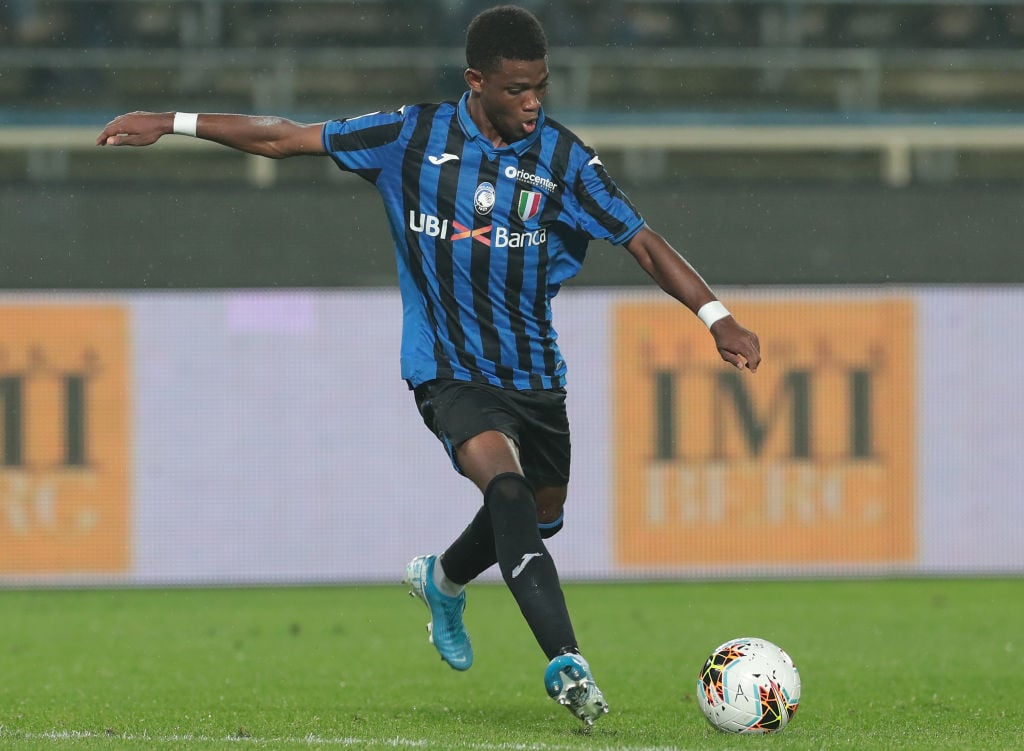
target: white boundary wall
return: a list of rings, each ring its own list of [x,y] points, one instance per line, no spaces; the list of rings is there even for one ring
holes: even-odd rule
[[[441,550],[474,514],[480,498],[472,486],[453,472],[439,443],[423,426],[397,369],[402,307],[396,291],[283,291],[22,295],[0,296],[1,307],[113,305],[126,308],[130,325],[130,509],[128,569],[117,573],[0,571],[0,581],[12,583],[97,581],[148,585],[289,582],[398,581],[410,556]],[[701,567],[634,570],[615,563],[610,309],[614,302],[666,299],[650,290],[565,290],[555,302],[555,317],[569,368],[569,409],[574,433],[574,464],[565,531],[549,542],[565,579],[886,573],[955,574],[1024,573],[1024,462],[1024,401],[1020,397],[1024,288],[833,289],[719,290],[727,301],[850,295],[909,298],[915,308],[916,542],[912,561],[878,566]],[[0,468],[0,545],[17,537],[11,467]],[[681,326],[701,325],[681,311]]]

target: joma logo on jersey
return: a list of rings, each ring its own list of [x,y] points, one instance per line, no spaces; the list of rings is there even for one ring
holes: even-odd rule
[[[443,219],[436,216],[410,210],[408,226],[411,231],[442,240],[456,241],[466,239],[474,240],[488,246],[499,247],[518,248],[538,246],[546,242],[547,236],[545,228],[524,232],[512,232],[506,227],[490,225],[474,229],[453,220]]]

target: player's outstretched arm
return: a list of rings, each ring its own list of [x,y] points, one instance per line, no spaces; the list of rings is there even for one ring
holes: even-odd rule
[[[664,291],[687,306],[695,314],[707,304],[717,301],[714,293],[695,269],[660,235],[648,227],[644,228],[627,243],[626,247],[641,266]],[[742,327],[731,314],[727,314],[712,322],[710,329],[721,357],[736,367],[756,371],[761,361],[759,342],[756,334]]]
[[[145,146],[154,143],[163,136],[175,133],[194,136],[249,153],[274,158],[281,158],[303,154],[320,155],[325,153],[322,142],[322,124],[301,124],[284,118],[233,114],[203,114],[132,112],[118,117],[108,123],[96,140],[97,145],[124,146]]]

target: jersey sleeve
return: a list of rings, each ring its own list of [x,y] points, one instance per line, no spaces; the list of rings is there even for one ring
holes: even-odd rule
[[[359,174],[373,182],[399,142],[408,117],[407,107],[399,110],[385,113],[377,112],[351,118],[331,120],[325,123],[322,134],[324,149],[341,169]]]
[[[593,239],[602,239],[616,245],[624,244],[640,231],[646,222],[624,193],[618,187],[592,149],[583,148],[581,161],[585,160],[580,168],[573,186],[573,201],[578,229]]]

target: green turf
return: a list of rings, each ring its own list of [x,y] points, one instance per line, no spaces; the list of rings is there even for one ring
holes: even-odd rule
[[[566,589],[581,643],[613,711],[587,736],[577,732],[577,721],[545,696],[542,685],[543,659],[505,588],[485,584],[471,589],[467,619],[478,657],[471,671],[459,675],[442,664],[425,641],[426,608],[393,587],[137,590],[0,590],[0,748],[169,749],[315,748],[528,750],[607,749],[666,751],[673,749],[1023,749],[1024,581],[998,580],[937,580],[569,585]],[[709,650],[730,637],[758,635],[785,646],[801,669],[804,691],[800,710],[785,732],[767,737],[726,736],[711,730],[699,713],[694,696],[695,676]]]

